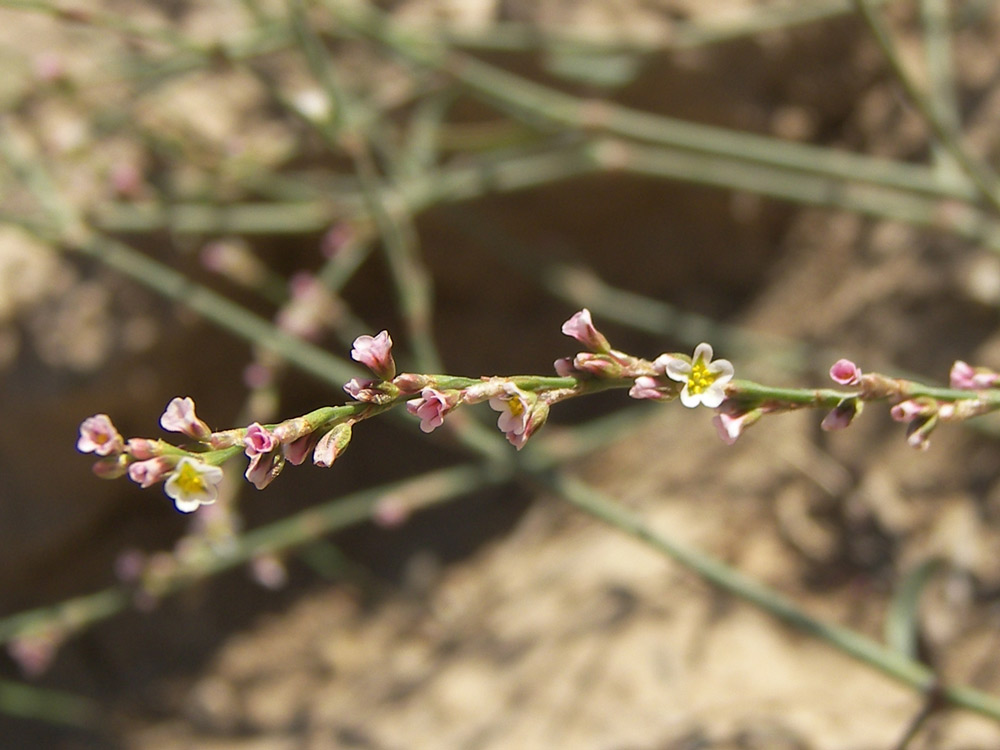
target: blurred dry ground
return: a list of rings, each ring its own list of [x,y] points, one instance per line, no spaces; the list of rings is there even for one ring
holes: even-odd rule
[[[123,614],[68,643],[40,683],[93,696],[110,713],[109,730],[97,737],[14,721],[7,733],[23,746],[236,750],[300,748],[595,748],[871,750],[895,747],[923,706],[923,698],[705,585],[692,574],[542,493],[509,487],[427,513],[394,530],[366,527],[334,539],[351,561],[343,578],[331,584],[293,557],[289,587],[272,594],[233,573],[186,592],[149,613]],[[417,217],[414,229],[436,289],[435,323],[446,367],[456,373],[544,372],[573,347],[557,330],[574,308],[536,283],[545,259],[574,264],[621,288],[723,321],[854,359],[865,369],[912,373],[941,382],[956,357],[1000,368],[1000,257],[954,236],[820,208],[796,208],[752,195],[608,173],[432,209]],[[719,442],[706,417],[673,404],[658,408],[626,438],[571,468],[645,517],[653,527],[702,548],[801,602],[810,612],[879,638],[891,597],[908,574],[933,557],[948,563],[925,593],[920,613],[921,655],[946,679],[1000,694],[996,665],[1000,646],[1000,489],[996,438],[967,429],[941,428],[927,453],[909,450],[898,426],[873,407],[844,433],[822,433],[816,413],[767,418],[729,448]],[[235,420],[247,348],[94,264],[54,252],[5,227],[0,235],[0,346],[3,422],[32,425],[33,441],[0,430],[0,588],[3,614],[108,584],[115,555],[126,547],[167,548],[184,527],[158,493],[98,482],[72,453],[75,425],[87,414],[107,410],[125,434],[148,434],[167,398],[190,392],[214,426]],[[861,23],[842,17],[699,49],[652,54],[608,96],[633,108],[905,160],[932,159],[925,126],[903,98]],[[59,156],[59,182],[96,214],[116,198],[107,181],[120,161],[135,162],[158,186],[214,176],[218,190],[239,185],[243,168],[284,170],[298,133],[274,122],[258,86],[224,68],[187,76],[132,105],[152,130],[175,133],[178,152],[146,150],[132,133],[105,135],[71,99],[38,95],[13,116]],[[446,22],[475,33],[502,19],[568,29],[663,35],[688,19],[737,17],[749,2],[414,2],[391,3],[395,16],[417,23]],[[332,473],[304,468],[243,499],[248,526],[417,467],[449,463],[459,454],[447,440],[372,425]],[[1000,6],[952,3],[954,17],[979,13],[955,33],[956,88],[970,148],[996,165],[1000,126]],[[38,51],[54,51],[85,70],[121,53],[116,38],[63,27],[44,17],[1,11],[4,63],[26,77]],[[977,750],[1000,746],[1000,726],[968,714],[933,714],[907,747]],[[738,374],[778,384],[821,384],[831,360],[820,354],[801,370],[776,367],[768,351],[750,345],[735,362]],[[401,75],[393,62],[364,45],[345,45],[341,61],[355,83],[391,100]],[[141,14],[208,37],[241,10],[180,2],[144,7]],[[367,268],[343,295],[358,313],[391,327],[392,293],[380,269]],[[249,238],[253,249],[286,272],[317,265],[317,236]],[[143,250],[199,274],[193,251],[214,237],[142,236]],[[562,78],[554,57],[493,53],[497,63],[526,75],[606,94]],[[282,416],[341,399],[303,378],[282,392]],[[678,344],[601,321],[617,347],[648,357]],[[916,10],[901,1],[890,12],[908,55],[920,54]],[[110,110],[120,91],[94,90]],[[601,410],[621,406],[621,396],[598,401]]]

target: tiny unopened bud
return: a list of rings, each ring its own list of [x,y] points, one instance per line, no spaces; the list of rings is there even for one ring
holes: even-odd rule
[[[154,457],[160,455],[161,451],[160,446],[160,441],[143,438],[130,438],[126,443],[125,452],[135,460],[146,460]]]
[[[430,380],[426,375],[411,373],[404,373],[397,376],[392,382],[399,390],[401,394],[407,395],[419,392],[429,384]]]

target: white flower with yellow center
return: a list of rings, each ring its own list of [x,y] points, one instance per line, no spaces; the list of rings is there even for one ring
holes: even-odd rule
[[[177,509],[185,513],[193,512],[201,505],[214,503],[218,495],[218,486],[224,476],[221,469],[185,455],[178,463],[175,469],[166,480],[164,489],[166,493],[174,502]]]
[[[665,370],[666,375],[673,380],[684,383],[680,396],[681,402],[686,406],[692,408],[702,404],[711,408],[718,408],[726,398],[725,386],[733,378],[734,368],[730,361],[724,359],[712,360],[713,350],[710,344],[701,343],[696,348],[690,362],[680,358],[666,355]]]

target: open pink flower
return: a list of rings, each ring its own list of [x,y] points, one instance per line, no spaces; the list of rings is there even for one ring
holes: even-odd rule
[[[503,385],[503,393],[489,400],[490,407],[499,412],[498,427],[513,446],[520,450],[526,442],[546,421],[549,411],[549,406],[532,395],[520,390],[515,384],[506,381]]]
[[[591,351],[597,353],[606,353],[610,351],[610,344],[604,335],[599,332],[593,324],[590,311],[585,308],[574,314],[561,328],[562,333],[576,339]]]
[[[77,444],[77,450],[84,453],[93,453],[100,456],[107,456],[119,453],[124,450],[124,440],[111,421],[107,414],[97,414],[84,420],[79,429],[79,438]]]
[[[175,397],[170,401],[160,419],[160,424],[163,429],[172,432],[177,432],[185,434],[199,441],[207,440],[211,435],[212,431],[206,423],[197,417],[193,400],[189,397]]]
[[[428,387],[423,389],[419,398],[407,401],[406,406],[407,411],[420,419],[420,429],[428,434],[443,424],[444,418],[459,402],[459,395],[455,392],[443,392],[432,388]]]
[[[275,451],[256,453],[251,456],[244,477],[259,490],[266,488],[278,475],[284,466],[285,460],[283,453]]]
[[[384,330],[375,336],[362,335],[355,339],[351,353],[351,357],[367,367],[382,380],[391,380],[395,377],[396,367],[391,353],[392,341],[387,331]]]

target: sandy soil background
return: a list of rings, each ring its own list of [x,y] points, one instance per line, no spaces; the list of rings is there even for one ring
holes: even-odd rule
[[[94,698],[102,716],[99,731],[79,731],[0,715],[0,747],[256,750],[304,748],[542,748],[887,750],[899,747],[925,700],[849,658],[708,586],[693,574],[528,484],[510,484],[425,511],[392,528],[366,523],[287,556],[287,584],[270,591],[241,568],[197,585],[145,612],[130,610],[75,636],[34,684]],[[435,288],[434,328],[446,368],[458,374],[547,373],[553,359],[576,351],[558,329],[577,305],[553,293],[552,262],[578,269],[568,287],[586,303],[591,278],[715,321],[741,327],[728,355],[742,376],[785,385],[824,385],[833,357],[942,384],[955,358],[1000,368],[1000,256],[952,234],[678,182],[603,173],[436,207],[418,214],[411,226]],[[823,433],[816,413],[767,418],[729,448],[718,440],[706,414],[646,404],[628,434],[567,468],[645,517],[652,527],[711,553],[789,596],[812,613],[880,639],[889,603],[907,575],[931,558],[946,563],[923,594],[919,625],[921,655],[944,679],[1000,693],[999,447],[989,432],[944,426],[926,453],[911,450],[884,411],[871,407],[847,432]],[[0,616],[111,585],[123,550],[169,550],[188,527],[158,491],[96,480],[73,448],[77,424],[90,413],[108,412],[125,435],[155,434],[157,416],[172,395],[192,395],[212,426],[239,424],[250,347],[97,263],[35,241],[9,223],[0,227],[0,438]],[[687,22],[737,19],[760,2],[454,3],[412,1],[385,4],[398,19],[485,34],[501,20],[580,32],[644,35],[660,46],[614,87],[569,77],[557,55],[479,51],[483,58],[534,79],[646,111],[919,163],[933,159],[924,123],[904,99],[864,26],[850,14],[686,51],[667,48]],[[328,155],[304,166],[301,128],[276,115],[261,82],[221,64],[137,93],[119,78],[144,58],[125,35],[0,8],[6,134],[31,133],[67,195],[110,224],[108,208],[182,186],[221,202],[240,199],[247,174],[344,168]],[[450,437],[379,419],[365,424],[334,471],[300,467],[260,494],[245,487],[238,502],[251,529],[335,496],[458,461],[466,454]],[[970,149],[995,163],[1000,135],[1000,11],[990,3],[951,3],[957,98]],[[239,240],[283,277],[320,265],[323,231],[229,235],[120,230],[115,235],[266,315],[274,309],[198,264],[206,243]],[[248,22],[242,5],[173,2],[109,11],[207,39]],[[1000,747],[1000,725],[967,713],[933,713],[905,747],[975,750]],[[371,45],[355,43],[332,49],[353,86],[387,102],[402,94],[400,64]],[[375,255],[343,291],[343,301],[377,328],[403,329],[386,269]],[[684,331],[656,335],[612,321],[627,305],[592,297],[595,319],[618,347],[645,357],[686,347]],[[281,382],[274,407],[282,417],[343,397],[294,372]],[[544,435],[629,405],[625,394],[610,394],[556,413]],[[889,14],[909,59],[920,61],[920,25],[914,4],[898,2]],[[84,81],[73,94],[38,79],[48,61]],[[269,63],[292,94],[307,89],[302,71],[279,56]],[[778,367],[776,338],[809,346],[803,365]],[[496,119],[471,100],[457,107],[467,124]],[[351,347],[327,332],[319,342],[341,356]],[[5,187],[5,211],[21,211],[19,191]],[[18,663],[4,655],[0,677],[19,679]]]

